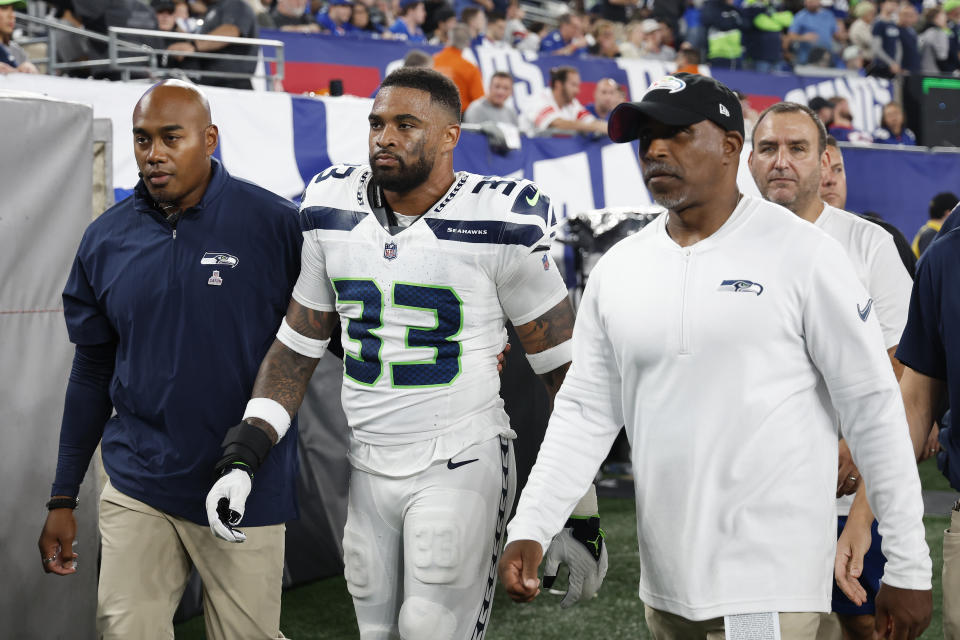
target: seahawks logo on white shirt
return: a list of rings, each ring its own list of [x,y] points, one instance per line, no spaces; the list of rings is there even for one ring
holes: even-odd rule
[[[207,265],[228,266],[232,268],[236,267],[238,265],[239,261],[237,257],[227,253],[219,252],[205,252],[201,260],[201,265]]]
[[[729,280],[723,280],[720,285],[717,291],[730,291],[742,293],[753,293],[758,296],[762,294],[764,288],[762,284],[748,280],[742,279],[731,279]]]

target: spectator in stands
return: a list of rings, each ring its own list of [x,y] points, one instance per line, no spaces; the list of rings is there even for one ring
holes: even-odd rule
[[[450,33],[454,25],[457,24],[457,17],[453,10],[446,6],[439,8],[435,16],[437,26],[429,40],[429,44],[437,46],[448,46],[450,39]]]
[[[898,25],[900,32],[900,41],[902,53],[901,64],[902,69],[910,73],[917,73],[920,69],[920,61],[918,35],[915,28],[919,18],[916,7],[910,1],[906,0],[899,5],[898,20]]]
[[[846,98],[837,96],[829,100],[834,108],[833,115],[833,119],[828,129],[828,133],[833,136],[839,141],[843,141],[858,144],[867,144],[872,142],[872,138],[869,133],[855,129],[853,125],[853,118],[849,103]]]
[[[256,38],[259,32],[254,11],[242,0],[207,0],[208,8],[199,33],[206,35],[251,38]],[[197,59],[197,65],[202,71],[244,73],[253,75],[256,70],[258,47],[253,45],[233,44],[210,41],[185,41],[172,43],[167,49],[173,52],[193,52],[216,53],[244,56],[251,56],[251,60],[217,59]],[[198,81],[203,84],[244,89],[252,89],[250,78],[217,77],[204,75]]]
[[[960,70],[960,0],[948,0],[942,5],[947,18],[949,49],[944,71],[949,73]]]
[[[389,31],[396,38],[417,44],[426,44],[427,40],[421,26],[426,18],[426,10],[423,0],[400,0],[400,14],[396,21],[390,26]]]
[[[420,67],[433,68],[433,57],[428,53],[419,49],[410,49],[404,57],[402,66],[407,67]]]
[[[694,48],[688,43],[683,43],[680,48],[677,54],[677,73],[683,72],[684,73],[699,74],[699,66],[701,62],[701,57],[699,51]]]
[[[615,58],[621,56],[617,40],[617,31],[615,25],[608,20],[600,19],[594,24],[593,31],[594,44],[588,47],[588,53],[595,56],[609,58]]]
[[[868,0],[863,0],[854,8],[854,14],[856,18],[849,28],[848,37],[851,46],[857,47],[865,61],[872,61],[874,55],[873,24],[876,19],[876,6]]]
[[[652,4],[650,17],[656,20],[664,25],[664,29],[670,34],[680,34],[680,20],[688,8],[688,4],[699,6],[699,2],[689,3],[684,0],[661,0],[657,1],[647,0],[642,0],[643,4],[648,7]],[[675,44],[672,38],[665,35],[664,42],[671,45]]]
[[[450,44],[433,56],[434,69],[442,73],[451,79],[457,87],[460,93],[462,107],[463,111],[474,101],[483,97],[484,93],[482,75],[477,66],[463,57],[462,51],[470,46],[470,32],[467,26],[463,24],[456,24],[451,32]]]
[[[783,41],[782,32],[789,27],[793,20],[793,13],[777,10],[769,0],[748,0],[742,5],[743,25],[743,41],[746,66],[762,73],[766,73],[779,67],[783,60]]]
[[[611,78],[603,78],[596,83],[594,94],[594,101],[586,106],[585,109],[599,120],[608,121],[610,114],[616,106],[625,101],[625,93],[616,81]]]
[[[880,125],[872,134],[873,142],[883,144],[910,146],[916,146],[916,136],[910,129],[905,127],[905,119],[902,107],[897,102],[890,102],[883,107]]]
[[[487,26],[486,14],[478,7],[471,6],[465,8],[459,17],[461,23],[465,24],[469,30],[471,43],[476,42],[481,42]]]
[[[743,61],[742,33],[743,19],[733,0],[707,0],[702,4],[701,15],[701,23],[706,30],[708,48],[707,61],[710,66],[725,69],[734,69],[741,68]]]
[[[804,0],[804,9],[796,13],[788,31],[787,42],[794,51],[796,63],[801,65],[809,63],[825,52],[831,56],[834,49],[834,40],[838,32],[838,21],[832,12],[821,7],[820,0]]]
[[[628,14],[628,8],[633,9],[637,3],[636,0],[600,0],[594,7],[593,11],[602,19],[616,23],[622,24],[626,24],[630,16]]]
[[[463,122],[469,124],[482,124],[488,122],[497,122],[515,126],[519,125],[517,111],[507,103],[513,92],[513,76],[507,71],[497,71],[492,75],[486,96],[474,101],[464,113]]]
[[[276,4],[270,13],[274,27],[280,30],[305,33],[315,33],[321,30],[320,26],[306,10],[307,0],[277,0]]]
[[[182,30],[179,27],[175,16],[176,4],[173,0],[152,0],[150,4],[155,13],[157,21],[157,30],[167,32],[178,32]]]
[[[942,7],[932,7],[925,10],[922,30],[919,36],[918,41],[920,60],[920,72],[924,74],[936,74],[948,71],[949,65],[948,57],[950,52],[950,31],[947,25],[947,16]]]
[[[620,44],[620,53],[625,57],[639,57],[673,62],[676,58],[676,50],[671,46],[665,43],[666,26],[654,19],[649,18],[642,21],[631,22],[626,29],[626,41]]]
[[[480,40],[481,45],[501,47],[506,47],[505,37],[506,29],[506,18],[502,13],[496,12],[490,12],[486,18],[487,27],[484,33]]]
[[[353,33],[357,35],[366,36],[370,36],[382,34],[383,30],[382,26],[372,20],[370,8],[362,2],[356,2],[353,6],[353,10],[350,22],[353,27]]]
[[[352,0],[328,0],[328,6],[326,11],[317,15],[316,21],[323,31],[331,35],[342,36],[352,33],[355,29],[351,21],[353,6]]]
[[[462,22],[467,22],[467,18],[463,14],[466,9],[474,9],[483,14],[489,11],[493,11],[498,8],[497,3],[493,0],[454,0],[453,5],[454,10],[458,18]],[[505,10],[505,4],[501,2],[504,5],[500,7],[501,12]]]
[[[860,49],[853,45],[849,45],[842,50],[841,59],[843,64],[843,68],[849,71],[855,71],[861,75],[865,75],[865,62],[862,56]]]
[[[535,33],[528,29],[524,22],[525,12],[524,8],[520,5],[519,0],[510,0],[506,14],[507,23],[506,24],[505,34],[508,44],[519,50],[523,50],[535,52],[539,50],[539,36]]]
[[[580,89],[580,74],[574,67],[562,66],[550,69],[550,87],[544,89],[541,93],[531,97],[522,110],[523,125],[533,133],[540,133],[549,128],[569,132],[606,135],[607,123],[597,119],[581,105],[577,97]]]
[[[833,121],[834,113],[834,108],[832,103],[824,98],[817,96],[808,101],[808,107],[816,113],[821,122],[829,129]]]
[[[580,16],[572,13],[566,13],[559,18],[558,27],[540,41],[540,55],[573,55],[586,49],[587,43],[583,35],[582,20]]]
[[[26,11],[27,6],[25,0],[0,0],[0,74],[15,73],[38,73],[38,69],[30,62],[24,49],[12,40],[15,27],[15,10]]]
[[[902,47],[900,37],[900,30],[896,22],[897,1],[893,0],[882,0],[879,7],[879,13],[872,26],[873,43],[873,56],[872,63],[868,68],[868,74],[888,78],[892,77],[901,71]]]
[[[950,192],[943,192],[935,195],[931,201],[928,209],[929,219],[917,232],[912,243],[912,249],[918,259],[924,253],[939,231],[953,209],[958,203],[958,197]]]

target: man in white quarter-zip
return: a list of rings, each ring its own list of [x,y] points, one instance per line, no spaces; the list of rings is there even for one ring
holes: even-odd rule
[[[858,278],[868,293],[883,335],[883,342],[898,380],[904,369],[894,355],[906,322],[912,286],[912,280],[899,257],[892,236],[881,227],[861,217],[825,203],[819,195],[822,173],[830,170],[826,130],[816,114],[805,105],[782,101],[769,107],[759,117],[753,133],[753,149],[749,158],[749,167],[759,190],[765,199],[785,207],[801,218],[812,223],[840,242],[853,265]],[[874,602],[884,569],[885,559],[881,551],[881,540],[874,522],[871,531],[865,538],[866,554],[856,593],[844,594],[838,586],[833,589],[832,606],[850,638],[871,640],[876,623]],[[837,490],[838,534],[843,531],[860,478],[845,440],[841,439]],[[871,529],[872,513],[865,527]]]
[[[637,140],[645,185],[668,213],[611,249],[595,266],[580,306],[573,339],[573,364],[557,397],[547,433],[508,532],[508,544],[500,563],[500,577],[513,600],[528,601],[538,594],[536,571],[545,548],[589,483],[623,423],[632,444],[641,567],[640,594],[655,639],[741,637],[759,627],[765,630],[759,637],[815,638],[821,612],[829,611],[833,562],[837,455],[837,414],[866,483],[870,502],[876,509],[888,562],[876,603],[878,616],[891,622],[893,637],[916,638],[929,623],[931,608],[931,562],[924,538],[920,485],[899,392],[873,306],[843,248],[824,232],[777,205],[738,193],[735,176],[744,140],[740,103],[729,89],[711,78],[681,73],[655,82],[639,102],[621,104],[611,115],[609,133],[615,143]]]

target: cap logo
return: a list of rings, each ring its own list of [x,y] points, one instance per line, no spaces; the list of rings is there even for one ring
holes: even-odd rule
[[[679,92],[686,88],[686,83],[675,76],[665,76],[651,84],[646,93],[656,90],[668,90],[670,94]]]
[[[721,114],[727,117],[731,117],[728,109],[722,103],[720,104],[719,105],[719,110]]]

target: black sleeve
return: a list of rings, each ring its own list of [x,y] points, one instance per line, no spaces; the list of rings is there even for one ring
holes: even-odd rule
[[[77,345],[74,359],[68,382],[61,428],[57,468],[51,495],[76,496],[92,456],[102,436],[104,426],[113,409],[109,394],[109,388],[115,366],[116,342],[89,346]]]

